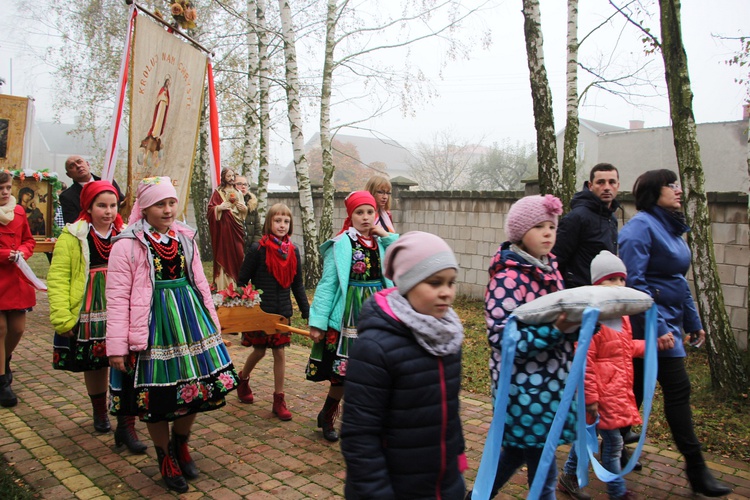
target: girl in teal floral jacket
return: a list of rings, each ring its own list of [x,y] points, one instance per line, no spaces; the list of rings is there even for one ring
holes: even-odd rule
[[[340,233],[320,246],[324,259],[323,273],[310,308],[309,324],[313,345],[306,370],[307,379],[314,381],[330,381],[330,387],[324,406],[318,416],[317,424],[323,431],[323,437],[329,441],[337,441],[339,437],[334,425],[343,393],[343,388],[350,349],[357,336],[356,324],[363,302],[369,297],[384,288],[392,287],[393,283],[383,276],[382,267],[386,248],[398,238],[397,234],[389,233],[375,223],[377,202],[368,191],[356,191],[347,196],[345,203],[348,216]]]

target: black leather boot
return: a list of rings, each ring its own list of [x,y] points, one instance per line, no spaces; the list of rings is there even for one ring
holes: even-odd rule
[[[620,460],[621,470],[624,469],[630,459],[631,455],[630,449],[623,445],[622,453]],[[637,461],[633,469],[635,471],[641,471],[643,467],[640,461]]]
[[[170,444],[166,452],[160,448],[156,446],[157,456],[159,463],[160,471],[168,489],[182,493],[187,492],[189,487],[175,458]]]
[[[173,431],[172,434],[172,445],[174,449],[174,454],[177,460],[179,466],[184,476],[189,479],[194,479],[198,477],[199,471],[190,454],[187,443],[190,435],[185,436],[178,434]]]
[[[12,384],[13,380],[13,375],[12,371],[10,367],[10,363],[12,356],[13,355],[6,357],[5,368],[5,372],[9,377],[9,383]]]
[[[139,454],[146,453],[147,445],[139,440],[134,427],[135,423],[135,416],[118,416],[117,419],[118,424],[114,434],[115,440],[115,445],[118,447],[125,445],[132,453]]]
[[[335,420],[339,412],[339,400],[337,400],[328,396],[321,411],[318,415],[317,422],[318,427],[322,429],[323,436],[327,441],[335,442],[339,440],[339,435],[334,426]]]
[[[730,494],[732,490],[729,486],[715,479],[707,467],[704,465],[701,467],[691,467],[686,469],[687,476],[694,493],[703,495],[707,497],[718,497]]]
[[[13,407],[17,405],[18,401],[17,397],[12,390],[11,385],[9,379],[9,375],[5,374],[0,376],[0,406],[5,407]]]
[[[93,409],[93,423],[96,431],[102,433],[108,433],[111,429],[111,425],[108,417],[108,413],[106,392],[95,395],[89,395]]]

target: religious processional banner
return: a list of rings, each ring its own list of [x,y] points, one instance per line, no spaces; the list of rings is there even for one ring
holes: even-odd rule
[[[180,198],[181,209],[185,210],[196,147],[200,121],[202,95],[206,74],[207,58],[205,54],[143,16],[136,16],[135,31],[132,51],[131,96],[131,110],[129,136],[129,160],[130,206],[133,201],[137,186],[141,179],[152,176],[170,176]]]

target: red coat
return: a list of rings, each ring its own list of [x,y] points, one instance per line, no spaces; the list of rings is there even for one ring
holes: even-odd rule
[[[7,225],[0,224],[0,311],[25,309],[32,307],[36,304],[36,297],[34,288],[24,279],[17,265],[9,260],[11,250],[21,250],[26,261],[32,256],[35,245],[35,241],[31,234],[25,211],[22,206],[16,205],[14,212],[14,219]]]
[[[585,396],[586,404],[598,403],[599,420],[598,429],[611,430],[642,423],[633,392],[633,368],[632,357],[644,357],[645,341],[632,339],[632,333],[629,319],[626,315],[623,319],[623,331],[619,332],[603,325],[593,337],[587,355],[587,363],[585,383]]]

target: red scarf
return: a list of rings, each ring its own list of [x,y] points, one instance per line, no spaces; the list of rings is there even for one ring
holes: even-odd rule
[[[290,287],[296,274],[297,268],[297,259],[293,244],[287,235],[281,240],[271,235],[264,235],[260,240],[259,245],[266,248],[266,265],[268,270],[277,282],[284,288]]]

